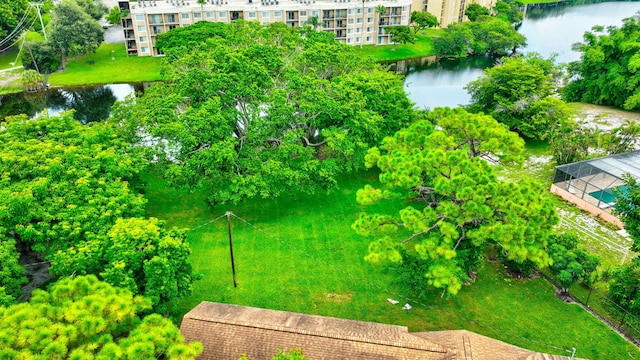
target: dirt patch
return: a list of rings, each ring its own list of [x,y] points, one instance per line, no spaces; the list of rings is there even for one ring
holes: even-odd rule
[[[607,131],[620,126],[627,120],[640,123],[640,113],[619,110],[611,107],[588,104],[580,104],[580,106],[576,112],[575,120],[580,121],[584,121],[584,125],[590,128],[594,129],[596,128]]]
[[[342,303],[350,301],[352,299],[353,295],[352,293],[325,293],[324,295],[327,300],[337,303]]]

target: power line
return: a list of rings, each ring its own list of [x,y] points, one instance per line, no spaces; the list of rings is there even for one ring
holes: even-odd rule
[[[246,220],[238,216],[231,212],[231,215],[257,231],[287,247],[333,270],[341,273],[352,279],[368,286],[376,288],[385,293],[404,300],[411,303],[416,304],[428,310],[434,310],[442,314],[457,318],[480,327],[486,328],[498,333],[504,333],[514,337],[556,350],[565,352],[570,350],[540,341],[532,339],[501,329],[496,328],[465,317],[459,314],[445,311],[439,308],[428,305],[422,302],[388,289],[380,285],[373,283],[366,279],[355,275],[340,267],[331,264],[321,259],[316,256],[298,248],[262,230]],[[225,216],[225,214],[207,223],[207,225]],[[199,228],[206,225],[202,224]]]
[[[1,46],[15,38],[16,35],[21,32],[26,28],[21,28],[24,24],[29,13],[30,12],[25,12],[25,13],[19,22],[9,35],[0,41],[0,46]]]

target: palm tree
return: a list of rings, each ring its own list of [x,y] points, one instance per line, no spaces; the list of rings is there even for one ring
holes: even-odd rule
[[[386,7],[382,5],[378,5],[375,10],[375,13],[378,14],[378,19],[376,23],[377,23],[378,29],[378,35],[380,35],[380,29],[381,31],[380,25],[382,25],[381,22],[381,17],[387,14],[387,9]],[[378,42],[376,41],[375,43],[377,44]]]
[[[201,5],[201,19],[203,19],[205,18],[204,9],[204,4],[206,4],[206,0],[197,0],[197,3]]]

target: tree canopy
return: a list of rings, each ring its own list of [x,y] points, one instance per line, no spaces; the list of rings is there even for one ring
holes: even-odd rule
[[[119,289],[100,281],[94,276],[80,276],[73,278],[64,278],[53,284],[48,291],[34,290],[30,303],[23,303],[0,308],[0,358],[7,358],[92,359],[144,359],[155,358],[183,360],[194,359],[203,350],[200,343],[184,344],[184,340],[177,327],[168,320],[157,314],[144,317],[140,316],[150,308],[150,302],[142,297],[134,296],[127,290]]]
[[[451,58],[462,58],[471,55],[482,55],[499,56],[506,55],[514,51],[519,47],[526,45],[526,38],[515,30],[510,24],[497,18],[489,16],[479,16],[476,21],[471,22],[453,23],[446,27],[443,34],[433,40],[434,48],[440,56]]]
[[[375,262],[384,260],[402,262],[402,250],[407,250],[411,256],[422,258],[427,262],[426,278],[429,284],[455,295],[479,262],[485,245],[492,244],[504,252],[508,259],[520,261],[531,260],[541,267],[550,263],[545,250],[547,239],[557,220],[554,207],[541,186],[528,180],[516,182],[499,179],[486,157],[499,161],[520,161],[524,142],[514,133],[487,115],[474,114],[458,109],[453,111],[438,111],[385,139],[380,147],[371,148],[366,157],[366,166],[380,168],[380,189],[368,185],[357,192],[357,201],[364,206],[386,200],[401,199],[408,205],[397,213],[362,213],[352,227],[358,233],[372,238],[366,260]]]
[[[539,139],[546,138],[550,130],[568,121],[571,114],[567,106],[559,99],[554,96],[555,80],[559,73],[552,59],[543,59],[538,54],[530,53],[523,57],[511,57],[502,59],[501,63],[484,71],[484,76],[469,83],[466,87],[471,96],[471,102],[470,109],[477,112],[481,111],[490,114],[502,123],[507,125],[510,129],[530,138]]]
[[[490,12],[488,8],[484,7],[480,4],[472,3],[473,4],[469,4],[465,10],[465,14],[470,21],[475,21],[481,16],[486,15],[490,15]]]
[[[114,118],[134,143],[141,140],[139,129],[143,129],[156,140],[153,156],[166,163],[166,176],[176,184],[207,188],[212,202],[238,201],[247,197],[275,197],[291,189],[311,192],[334,187],[336,174],[359,168],[367,148],[407,123],[412,113],[412,106],[403,89],[400,77],[354,55],[350,47],[335,42],[330,34],[315,31],[309,27],[291,29],[278,22],[265,27],[258,23],[239,21],[232,24],[202,22],[194,25],[198,30],[188,27],[159,37],[159,46],[167,54],[166,81],[155,85],[133,104],[122,106],[115,111]],[[189,47],[182,47],[180,39],[184,36]],[[200,33],[210,34],[203,41]]]
[[[5,38],[12,39],[22,34],[22,30],[30,25],[32,18],[26,18],[25,16],[29,10],[29,4],[28,0],[3,0],[0,4],[0,40],[4,40]],[[7,47],[4,44],[1,48]]]
[[[604,105],[610,105],[629,110],[640,110],[640,20],[632,18],[625,18],[621,27],[610,26],[605,29],[600,26],[595,26],[592,31],[584,33],[584,42],[575,44],[574,48],[582,54],[580,60],[570,64],[569,69],[570,81],[563,90],[563,95],[567,101],[578,101]]]
[[[415,35],[420,31],[428,28],[437,27],[439,23],[436,16],[428,12],[411,11],[410,23],[414,30]]]
[[[61,64],[64,69],[67,57],[94,52],[103,41],[103,30],[100,24],[88,14],[74,0],[64,0],[54,8],[50,25],[49,36],[49,40],[53,46],[61,56]],[[86,1],[90,10],[93,9],[90,5],[96,3],[92,1]]]

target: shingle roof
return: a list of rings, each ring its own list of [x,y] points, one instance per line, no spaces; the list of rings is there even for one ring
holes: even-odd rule
[[[406,327],[287,312],[208,302],[203,302],[185,315],[181,327],[181,332],[187,341],[201,341],[205,347],[200,359],[235,360],[244,353],[252,360],[271,359],[279,349],[301,348],[306,356],[311,360],[338,359],[354,359],[470,360],[569,359],[561,356],[537,357],[542,355],[467,331],[450,331],[410,333]]]

